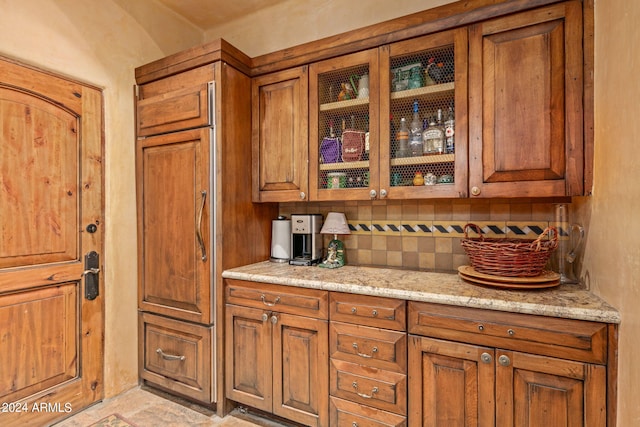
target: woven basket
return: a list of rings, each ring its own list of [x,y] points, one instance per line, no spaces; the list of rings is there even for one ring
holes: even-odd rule
[[[465,236],[461,243],[471,262],[472,267],[479,272],[500,276],[517,277],[534,277],[541,274],[553,251],[557,248],[558,242],[557,230],[553,227],[547,227],[536,240],[499,238],[485,238],[480,227],[475,224],[470,223],[465,225],[464,230]],[[469,229],[473,229],[480,237],[474,238],[468,238]],[[553,236],[548,239],[544,238],[553,231]]]

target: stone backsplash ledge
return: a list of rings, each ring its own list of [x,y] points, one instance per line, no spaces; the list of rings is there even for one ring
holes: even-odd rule
[[[279,214],[289,217],[293,214],[320,213],[326,217],[328,212],[345,212],[352,234],[340,237],[346,248],[347,263],[351,265],[393,267],[429,271],[456,271],[459,266],[470,263],[460,243],[464,236],[464,227],[469,221],[480,226],[487,237],[501,237],[535,239],[551,224],[560,230],[560,238],[566,238],[563,225],[555,223],[555,207],[557,203],[568,203],[569,199],[522,200],[405,200],[292,203],[280,203]],[[325,236],[325,244],[329,241],[331,236]]]

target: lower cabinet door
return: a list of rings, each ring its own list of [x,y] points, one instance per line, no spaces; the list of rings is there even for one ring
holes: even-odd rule
[[[270,413],[272,409],[272,363],[271,324],[268,312],[259,309],[226,304],[225,353],[225,369],[226,397],[235,401]]]
[[[407,426],[406,417],[363,405],[358,404],[341,399],[331,397],[330,404],[330,426],[335,427],[403,427]]]
[[[213,398],[212,387],[212,354],[213,332],[212,328],[167,318],[143,312],[140,316],[139,327],[139,340],[141,348],[140,361],[140,376],[143,380],[179,394],[207,403],[211,403]]]
[[[273,327],[273,413],[280,416],[307,426],[328,426],[328,341],[328,322],[324,320],[279,313],[272,313],[270,320]]]
[[[409,425],[413,427],[449,427],[453,426],[480,427],[495,425],[494,380],[495,370],[494,349],[471,345],[410,335],[408,356],[409,366]]]

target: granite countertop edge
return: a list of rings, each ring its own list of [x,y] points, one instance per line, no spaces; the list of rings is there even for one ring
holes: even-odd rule
[[[553,288],[536,290],[510,290],[498,289],[467,283],[456,274],[370,267],[346,266],[339,269],[326,269],[315,267],[294,266],[266,261],[226,270],[222,274],[223,278],[251,281],[255,282],[384,297],[502,311],[619,324],[621,320],[619,312],[599,297],[580,285],[562,285]]]

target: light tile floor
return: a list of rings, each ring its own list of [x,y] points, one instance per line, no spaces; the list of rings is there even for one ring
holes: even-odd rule
[[[208,427],[212,426],[235,427],[274,427],[286,425],[235,410],[224,418],[220,418],[212,410],[152,389],[136,387],[112,398],[107,399],[55,425],[55,427],[87,427],[108,416],[115,413],[138,427]]]

